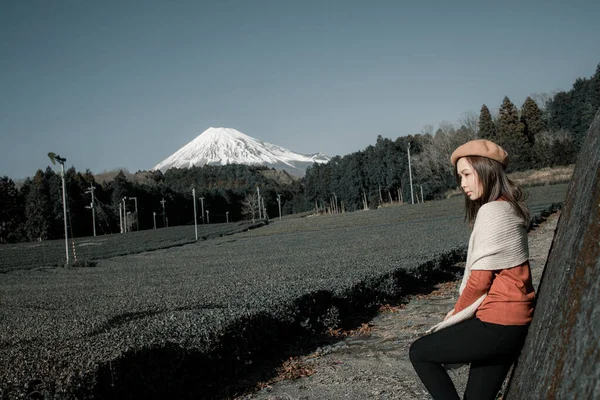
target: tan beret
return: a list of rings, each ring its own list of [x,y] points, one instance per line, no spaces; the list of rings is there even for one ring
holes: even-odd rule
[[[505,169],[508,165],[508,153],[498,145],[490,141],[482,139],[470,141],[458,147],[451,156],[451,161],[454,166],[456,166],[457,162],[461,157],[470,156],[481,156],[500,162]]]

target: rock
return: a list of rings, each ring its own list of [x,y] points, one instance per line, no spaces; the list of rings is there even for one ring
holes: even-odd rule
[[[598,338],[600,334],[600,314],[599,310],[600,292],[600,195],[600,112],[598,112],[580,153],[541,281],[535,315],[507,393],[506,399],[540,399],[544,398],[569,399],[575,398],[584,399],[600,398],[600,352],[598,346]]]

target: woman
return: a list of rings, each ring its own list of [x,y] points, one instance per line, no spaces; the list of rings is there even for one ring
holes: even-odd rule
[[[473,228],[469,243],[465,272],[459,291],[459,297],[453,309],[448,313],[443,321],[429,330],[427,335],[415,341],[410,348],[410,359],[418,375],[434,399],[459,399],[457,392],[443,365],[467,363],[471,364],[464,400],[495,399],[512,363],[516,360],[524,342],[533,313],[534,293],[528,259],[527,229],[529,220],[529,211],[524,203],[522,190],[508,178],[505,172],[508,162],[508,154],[499,146],[487,140],[473,140],[457,148],[451,156],[451,161],[455,168],[456,177],[465,197],[466,219]]]

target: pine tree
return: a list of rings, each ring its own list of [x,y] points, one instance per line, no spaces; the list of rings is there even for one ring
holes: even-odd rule
[[[489,139],[493,140],[496,136],[496,128],[492,119],[491,113],[486,105],[484,104],[481,109],[479,120],[479,138]]]
[[[524,131],[524,126],[520,120],[518,109],[510,100],[506,95],[505,97],[499,111],[498,124],[498,137],[500,138],[513,136],[517,137],[523,135]]]
[[[520,120],[518,110],[507,96],[505,97],[499,111],[497,142],[508,152],[510,161],[509,168],[513,171],[527,169],[530,165],[531,154],[530,153],[530,147],[524,135],[524,125]]]
[[[20,229],[21,221],[21,217],[23,213],[22,205],[19,201],[19,194],[15,184],[9,177],[5,176],[0,179],[0,243],[15,242],[21,240],[21,234]]]
[[[25,183],[29,185],[26,199],[25,214],[26,221],[25,226],[25,232],[28,239],[32,241],[41,240],[45,240],[49,238],[49,232],[51,224],[51,204],[48,195],[48,183],[43,171],[38,170],[33,179]]]
[[[535,135],[544,130],[545,130],[545,123],[542,118],[542,113],[537,104],[531,97],[527,97],[522,107],[521,114],[521,121],[524,127],[524,134],[527,140],[531,144],[533,144],[535,139]]]

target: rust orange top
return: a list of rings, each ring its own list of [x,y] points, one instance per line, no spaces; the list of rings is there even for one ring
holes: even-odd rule
[[[475,316],[485,322],[503,325],[527,325],[532,321],[535,295],[532,282],[529,261],[511,268],[493,271],[487,270],[472,270],[467,283],[454,308],[456,314],[473,303],[480,297],[487,292],[487,296],[476,312]]]

